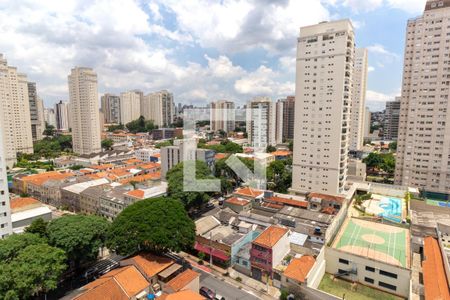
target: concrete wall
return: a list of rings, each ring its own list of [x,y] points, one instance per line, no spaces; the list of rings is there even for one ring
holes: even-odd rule
[[[325,273],[326,266],[325,255],[325,248],[327,247],[322,247],[322,248],[319,254],[316,258],[316,261],[314,265],[307,275],[307,282],[306,282],[308,287],[316,289],[319,285]]]
[[[290,249],[290,244],[288,234],[289,236],[289,231],[273,246],[272,251],[272,268],[274,268],[279,265],[285,256],[289,253]]]
[[[347,270],[356,270],[358,274],[352,274],[341,277],[344,279],[357,281],[365,285],[381,290],[404,297],[408,297],[410,293],[410,287],[411,271],[402,267],[398,267],[378,261],[365,257],[355,255],[332,248],[326,247],[325,256],[326,262],[326,272],[329,273],[334,274],[338,273],[338,269]],[[379,274],[380,269],[392,273],[397,274],[397,279]],[[394,291],[379,285],[379,281],[396,286],[396,290]],[[340,258],[350,261],[348,265],[339,262]],[[374,283],[372,284],[365,281],[365,277],[373,279]],[[375,268],[374,272],[365,270],[366,266]]]
[[[236,261],[236,255],[241,248],[246,244],[251,242],[259,236],[260,232],[252,231],[250,231],[240,240],[231,247],[231,264],[234,264]]]
[[[325,244],[326,244],[333,240],[333,239],[337,233],[347,216],[348,210],[349,201],[346,200],[343,204],[341,208],[333,220],[333,221],[327,229],[325,233]]]

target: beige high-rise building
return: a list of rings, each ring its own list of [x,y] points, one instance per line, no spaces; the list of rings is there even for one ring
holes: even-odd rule
[[[298,38],[296,80],[296,92],[294,142],[293,173],[292,192],[302,194],[309,192],[320,192],[336,195],[342,193],[346,182],[347,173],[351,103],[352,99],[352,82],[355,46],[354,30],[350,19],[330,22],[323,22],[317,25],[302,27]]]
[[[61,131],[68,131],[70,127],[69,126],[69,104],[68,102],[64,102],[61,100],[60,102],[55,104],[55,112],[56,124],[56,128]]]
[[[4,132],[0,129],[0,239],[4,238],[12,233],[12,229],[11,214],[9,194],[8,187],[7,172],[5,156],[6,151],[5,147],[5,142],[3,136]]]
[[[247,126],[247,131],[249,143],[256,148],[260,148],[259,151],[265,151],[265,148],[270,145],[275,146],[276,142],[275,136],[276,134],[276,111],[274,102],[269,97],[257,97],[247,103],[247,118],[246,122]]]
[[[5,157],[6,165],[11,168],[16,161],[17,153],[33,153],[33,149],[31,125],[30,107],[29,102],[27,75],[18,73],[16,67],[8,66],[5,58],[0,53],[0,130],[3,130]]]
[[[276,128],[277,135],[277,141],[281,141],[292,140],[294,137],[295,110],[295,96],[289,96],[284,99],[279,99],[277,102],[277,113],[276,111],[277,117],[277,130]],[[280,128],[281,126],[281,140],[278,136],[280,134]],[[279,122],[278,118],[282,118],[282,122]]]
[[[364,131],[364,138],[366,138],[370,136],[371,122],[371,113],[368,107],[365,108],[365,112]]]
[[[120,98],[121,97],[107,93],[101,97],[101,109],[104,115],[104,121],[108,124],[114,123],[119,125],[120,121]]]
[[[142,115],[141,108],[141,103],[143,100],[143,92],[136,90],[121,93],[120,98],[120,123],[125,125],[130,122],[137,119]]]
[[[155,126],[162,127],[168,127],[173,123],[174,119],[174,105],[173,94],[165,90],[160,91],[146,95],[143,99],[141,107],[142,115],[147,119],[153,121]]]
[[[358,48],[355,51],[355,57],[353,79],[353,84],[351,110],[350,137],[350,141],[349,150],[360,151],[363,145],[364,135],[365,104],[367,84],[368,66],[368,49]]]
[[[101,151],[100,127],[99,120],[99,105],[97,81],[97,74],[91,68],[79,67],[74,67],[68,77],[70,104],[70,118],[72,126],[73,152],[80,154],[86,154],[97,153]]]
[[[234,102],[225,100],[219,100],[211,103],[211,129],[215,132],[221,130],[227,133],[235,130],[235,106]]]
[[[283,137],[284,117],[284,101],[280,100],[278,100],[275,104],[275,143],[280,145],[283,141]]]
[[[427,1],[424,14],[417,18],[409,20],[407,26],[400,114],[400,118],[395,180],[397,184],[421,188],[428,192],[448,194],[450,190],[450,75],[450,0]]]

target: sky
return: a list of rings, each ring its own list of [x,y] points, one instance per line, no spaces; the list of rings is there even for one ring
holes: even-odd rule
[[[0,0],[0,53],[4,53],[9,65],[17,67],[19,71],[28,75],[28,79],[37,83],[38,93],[47,107],[60,100],[68,100],[67,76],[74,66],[92,67],[98,73],[99,95],[107,92],[119,94],[126,90],[139,89],[146,93],[166,89],[174,93],[175,102],[200,105],[219,99],[232,100],[242,104],[256,96],[269,96],[274,100],[295,94],[295,58],[299,27],[325,21],[350,18],[355,26],[357,47],[364,47],[369,49],[369,71],[366,104],[373,111],[383,110],[385,103],[400,94],[402,73],[405,29],[407,20],[420,15],[424,8],[426,0],[194,0],[155,0],[149,1],[127,0],[39,0]]]

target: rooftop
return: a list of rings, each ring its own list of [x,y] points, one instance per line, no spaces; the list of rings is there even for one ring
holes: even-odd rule
[[[409,242],[410,238],[408,229],[400,227],[358,219],[350,218],[345,220],[332,245],[333,248],[353,254],[366,257],[378,261],[400,267],[406,268],[410,268],[410,247]]]
[[[207,232],[216,227],[220,225],[220,221],[219,221],[213,216],[206,216],[195,221],[196,228],[196,232],[198,235],[202,235]]]
[[[449,289],[446,274],[444,268],[444,263],[440,248],[437,240],[432,237],[426,237],[424,240],[424,260],[422,263],[425,294],[425,299],[450,299]]]
[[[75,184],[67,186],[68,187],[66,187],[62,189],[76,194],[79,194],[88,188],[95,186],[107,184],[110,182],[107,179],[103,178],[101,179],[93,180]]]
[[[298,282],[304,283],[306,280],[308,274],[311,269],[314,265],[315,261],[314,257],[306,255],[299,258],[293,258],[287,268],[285,269],[284,274],[285,276]]]
[[[34,184],[39,186],[49,180],[61,180],[75,175],[71,172],[67,172],[51,171],[50,172],[46,172],[38,174],[35,174],[23,177],[20,179],[23,181]]]
[[[291,197],[285,198],[287,197],[273,196],[271,197],[264,198],[265,201],[273,202],[275,203],[287,205],[297,207],[306,208],[308,207],[308,203],[307,201],[295,200]]]
[[[158,300],[206,300],[206,298],[197,293],[196,293],[191,290],[186,290],[171,294],[164,294],[159,297]]]
[[[332,201],[343,204],[342,203],[345,201],[345,198],[337,196],[330,195],[318,193],[313,192],[309,194],[308,195],[308,199],[315,198],[317,198],[329,201]]]
[[[240,206],[244,206],[249,204],[250,202],[248,200],[236,197],[232,197],[228,199],[224,202],[231,204]]]
[[[129,259],[122,261],[124,265],[134,264],[139,270],[149,278],[154,276],[165,269],[169,267],[175,263],[171,259],[164,257],[157,256],[149,253],[137,255]]]
[[[42,203],[36,199],[31,197],[21,197],[17,198],[14,198],[10,200],[10,205],[12,212],[14,212],[26,209],[31,206],[31,207],[40,206],[42,205]]]
[[[127,192],[126,195],[136,198],[141,199],[146,199],[150,198],[164,195],[167,191],[167,183],[165,182],[161,182],[160,185],[152,187],[145,189],[138,189]]]
[[[175,292],[177,292],[183,288],[195,279],[200,276],[200,274],[190,269],[188,269],[183,272],[179,274],[174,278],[167,283],[168,286]]]
[[[255,198],[260,197],[264,194],[264,192],[260,190],[254,189],[250,187],[242,187],[244,188],[239,188],[234,191],[234,194],[243,196]]]
[[[253,242],[255,244],[268,248],[272,248],[288,231],[288,229],[273,225],[269,227],[256,238]]]

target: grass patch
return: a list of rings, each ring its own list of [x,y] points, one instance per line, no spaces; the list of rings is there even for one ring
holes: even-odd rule
[[[382,299],[385,300],[399,300],[404,298],[398,297],[360,284],[356,284],[356,288],[352,288],[352,283],[341,279],[332,279],[330,274],[325,274],[318,288],[318,289],[342,298],[345,293],[345,299],[356,300]]]

